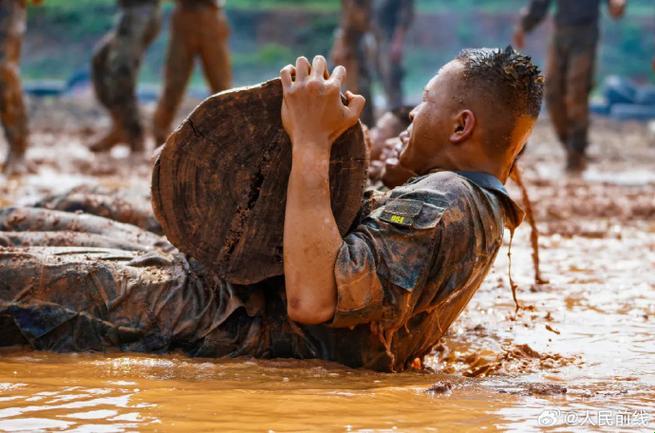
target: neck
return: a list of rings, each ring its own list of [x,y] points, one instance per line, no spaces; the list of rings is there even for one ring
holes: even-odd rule
[[[483,172],[494,176],[500,180],[504,184],[508,178],[508,174],[504,173],[499,169],[498,165],[489,160],[481,161],[471,161],[463,159],[445,157],[439,160],[433,161],[427,165],[427,168],[419,172],[417,171],[418,174],[425,174],[437,170],[457,171],[476,172]]]

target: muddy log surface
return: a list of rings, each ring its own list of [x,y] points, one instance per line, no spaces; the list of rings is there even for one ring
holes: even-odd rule
[[[183,433],[204,431],[403,432],[651,432],[655,431],[655,272],[655,131],[642,124],[610,122],[595,118],[591,132],[590,153],[595,160],[583,177],[567,177],[562,170],[564,155],[546,119],[540,122],[520,163],[539,229],[541,274],[549,283],[535,285],[528,223],[517,229],[512,248],[512,270],[519,300],[525,308],[516,313],[508,280],[508,234],[491,273],[437,348],[423,360],[423,369],[393,375],[349,369],[323,361],[188,358],[182,355],[117,353],[57,354],[9,349],[0,351],[0,431],[157,432],[172,430]],[[106,117],[90,99],[30,102],[33,147],[28,150],[28,159],[39,163],[38,172],[20,179],[0,177],[0,206],[30,205],[52,194],[60,194],[81,185],[126,189],[147,197],[150,186],[151,161],[134,161],[122,146],[105,155],[95,156],[85,149],[95,131],[106,130]],[[13,248],[25,241],[8,227],[1,248]],[[49,234],[48,243],[57,245],[76,233],[69,230]],[[129,236],[120,235],[121,247],[134,248]],[[520,189],[509,183],[510,194],[520,201]],[[94,235],[80,241],[91,244],[103,241]],[[185,107],[189,113],[198,101]],[[138,239],[140,247],[151,245]],[[145,257],[147,252],[130,252]]]
[[[280,80],[276,79],[260,85],[223,92],[209,98],[199,105],[168,139],[155,163],[152,179],[152,196],[153,208],[166,236],[177,248],[195,258],[230,282],[240,284],[254,283],[269,277],[283,274],[283,255],[282,246],[287,183],[291,167],[291,145],[280,119],[282,92]],[[366,180],[366,152],[361,125],[357,124],[344,133],[333,145],[330,169],[332,208],[341,233],[345,234],[358,213]],[[323,224],[308,220],[306,224]]]

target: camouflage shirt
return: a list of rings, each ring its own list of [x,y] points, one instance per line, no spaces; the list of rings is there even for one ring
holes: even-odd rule
[[[345,238],[334,267],[339,299],[335,315],[329,324],[303,327],[287,319],[283,276],[249,286],[229,285],[159,241],[160,238],[131,226],[96,217],[41,210],[28,212],[8,209],[0,212],[0,345],[28,344],[37,349],[66,351],[119,349],[129,351],[159,352],[180,349],[197,356],[236,356],[316,358],[336,361],[347,365],[385,371],[403,370],[416,358],[427,354],[470,300],[486,276],[502,242],[503,226],[516,227],[523,215],[496,178],[482,173],[458,173],[442,171],[419,177],[385,194],[370,194],[363,206],[360,221]],[[59,245],[70,235],[77,246],[46,246],[56,240]],[[87,230],[84,235],[70,230]]]

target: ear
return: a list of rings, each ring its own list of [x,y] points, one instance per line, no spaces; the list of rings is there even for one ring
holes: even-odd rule
[[[474,113],[471,110],[467,109],[459,112],[454,119],[454,129],[449,138],[452,144],[459,144],[464,142],[471,137],[477,124],[477,120]]]

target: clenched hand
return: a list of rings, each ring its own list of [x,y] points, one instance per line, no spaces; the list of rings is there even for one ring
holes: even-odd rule
[[[294,151],[298,150],[298,146],[316,147],[310,150],[329,151],[334,141],[344,132],[358,121],[365,104],[365,99],[361,96],[346,92],[346,104],[342,101],[340,90],[346,77],[346,69],[342,66],[337,66],[330,75],[327,68],[327,62],[323,56],[315,56],[311,65],[305,57],[298,57],[295,66],[289,65],[282,69],[280,75],[283,87],[282,122],[285,129],[291,139]]]

